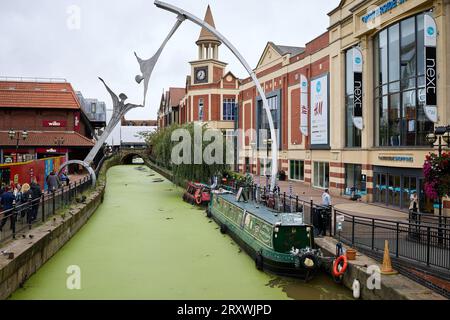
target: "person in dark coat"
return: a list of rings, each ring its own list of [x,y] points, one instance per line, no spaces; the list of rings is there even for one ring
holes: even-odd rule
[[[0,204],[2,205],[2,210],[3,216],[2,220],[0,224],[0,232],[2,232],[2,230],[8,219],[9,217],[11,224],[11,228],[12,230],[15,222],[16,214],[10,209],[14,209],[13,208],[15,204],[15,196],[11,187],[7,186],[7,191],[3,193],[0,200]]]
[[[30,185],[28,183],[24,183],[22,186],[21,190],[22,194],[21,217],[27,216],[26,217],[27,222],[31,227],[32,217],[32,208],[31,210],[32,204],[32,193]]]
[[[53,171],[47,176],[46,180],[48,187],[49,191],[54,191],[58,189],[60,187],[61,183],[58,176],[56,175],[54,171]]]
[[[37,181],[35,177],[33,177],[31,183],[30,188],[32,199],[31,198],[32,203],[31,208],[31,221],[35,221],[37,218],[40,200],[42,193],[41,188]]]

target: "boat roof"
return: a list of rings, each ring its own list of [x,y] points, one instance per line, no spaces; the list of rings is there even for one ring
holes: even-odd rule
[[[293,213],[282,213],[273,211],[268,208],[262,204],[257,207],[255,202],[251,201],[247,202],[248,203],[236,201],[236,195],[228,193],[226,194],[215,194],[215,195],[223,198],[227,201],[249,212],[267,222],[273,225],[279,224],[286,226],[300,226],[305,225],[303,221],[303,214]]]

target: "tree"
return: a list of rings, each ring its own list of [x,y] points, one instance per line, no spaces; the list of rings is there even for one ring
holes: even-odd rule
[[[221,176],[227,170],[226,159],[226,146],[225,139],[218,141],[213,137],[208,141],[204,141],[204,137],[214,135],[209,132],[209,134],[205,134],[207,130],[212,130],[203,125],[190,123],[183,125],[174,124],[164,129],[151,133],[146,136],[146,142],[149,148],[151,158],[159,165],[172,171],[176,183],[182,183],[187,180],[191,181],[209,183],[211,178],[216,175]],[[181,150],[181,155],[186,161],[178,164],[172,159],[174,147],[177,154],[179,149]],[[198,150],[194,147],[195,135],[195,125],[201,135]],[[202,156],[206,153],[216,160],[212,163],[208,164]],[[177,138],[182,135],[187,136],[189,141],[173,141],[172,137]],[[222,149],[216,150],[210,146],[215,143],[219,143]],[[199,152],[201,152],[201,162],[196,164],[195,161],[195,156],[199,157]],[[178,147],[181,142],[187,143],[187,149]],[[183,134],[179,134],[179,129],[184,130]],[[215,135],[219,132],[221,137],[223,137],[219,130]]]

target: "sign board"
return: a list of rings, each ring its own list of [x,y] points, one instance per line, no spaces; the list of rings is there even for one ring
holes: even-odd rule
[[[311,146],[321,147],[329,147],[329,136],[328,93],[328,74],[322,76],[311,81],[311,108],[310,112],[311,124]]]
[[[434,18],[428,14],[424,14],[424,28],[425,72],[426,79],[425,88],[425,103],[424,112],[428,119],[434,123],[438,123],[437,106],[437,58],[436,54],[437,36],[437,27]]]
[[[345,220],[345,216],[341,215],[337,215],[339,216],[336,216],[336,221],[340,223],[343,223]]]
[[[337,231],[342,231],[343,229],[342,222],[338,222],[336,227]]]
[[[300,97],[300,128],[301,132],[304,136],[308,136],[309,132],[309,121],[308,116],[309,112],[308,99],[308,82],[307,78],[303,75],[301,75],[300,78],[300,90],[301,88]]]
[[[43,127],[66,127],[67,125],[67,121],[63,120],[43,120]]]
[[[353,65],[354,81],[353,85],[354,95],[353,121],[354,126],[359,130],[363,130],[363,78],[363,58],[362,53],[360,49],[356,47],[352,49],[353,53]]]

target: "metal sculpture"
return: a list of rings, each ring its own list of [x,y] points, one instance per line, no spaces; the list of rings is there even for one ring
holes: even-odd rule
[[[71,164],[77,164],[81,165],[86,168],[89,172],[91,176],[92,181],[92,185],[95,185],[96,181],[95,173],[91,166],[91,164],[98,152],[102,147],[108,137],[125,114],[132,109],[144,106],[129,103],[125,103],[128,97],[123,93],[119,94],[119,97],[110,89],[103,79],[99,77],[100,79],[111,96],[113,104],[113,114],[110,120],[103,133],[83,161],[75,160],[71,160],[64,163],[59,170],[59,174],[66,167]]]
[[[161,1],[155,0],[154,3],[157,7],[176,14],[180,17],[187,19],[201,27],[205,28],[222,41],[232,52],[244,67],[252,79],[263,102],[263,107],[266,112],[272,139],[272,167],[270,188],[273,191],[276,186],[276,181],[278,170],[278,143],[273,120],[266,96],[256,76],[255,72],[251,69],[249,65],[236,48],[220,33],[213,27],[204,21],[192,14],[182,9],[167,3]]]
[[[146,60],[141,59],[134,51],[134,53],[140,66],[140,69],[143,75],[138,75],[134,78],[139,85],[144,79],[144,95],[143,104],[145,107],[146,96],[148,88],[148,84],[152,73],[155,66],[165,46],[181,24],[185,19],[183,16],[178,16],[175,24],[162,44],[158,50],[150,59]]]

